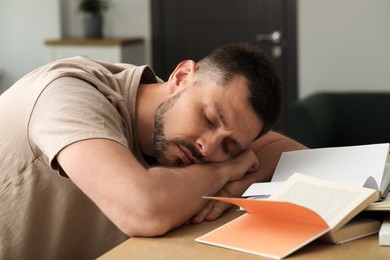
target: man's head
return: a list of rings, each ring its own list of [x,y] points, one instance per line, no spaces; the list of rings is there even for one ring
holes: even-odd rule
[[[214,162],[224,161],[235,155],[247,147],[252,141],[268,131],[276,120],[280,112],[281,102],[280,82],[274,70],[270,61],[261,50],[251,45],[243,43],[224,45],[197,63],[188,60],[179,64],[168,80],[167,85],[169,96],[159,107],[155,114],[154,136],[155,156],[161,164],[170,166],[181,165],[189,165],[193,163]]]
[[[237,75],[242,76],[246,79],[249,92],[248,98],[251,105],[258,116],[262,119],[264,126],[260,135],[264,134],[271,129],[273,125],[277,120],[281,111],[281,85],[279,76],[276,71],[273,63],[266,53],[256,46],[246,43],[238,43],[228,44],[215,50],[197,63],[198,84],[202,85],[213,80],[217,80],[219,85],[223,86]]]

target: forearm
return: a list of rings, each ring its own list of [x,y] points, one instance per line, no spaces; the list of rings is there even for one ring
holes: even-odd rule
[[[155,235],[155,230],[161,230],[162,233],[186,222],[195,214],[209,202],[200,196],[207,196],[214,195],[220,190],[229,182],[241,179],[244,174],[255,165],[257,166],[257,160],[254,153],[248,150],[240,154],[231,160],[221,163],[211,163],[204,165],[195,164],[184,168],[162,168],[158,167],[149,169],[147,173],[151,175],[150,179],[156,184],[150,184],[148,189],[153,189],[154,196],[149,197],[152,201],[148,201],[147,205],[155,205],[151,210],[155,213],[150,215],[147,211],[147,216],[137,216],[137,220],[149,219],[152,226],[150,234],[144,230],[136,230],[137,226],[133,226],[132,231],[133,235]],[[163,226],[154,227],[153,223],[159,225],[161,221],[165,221]],[[140,191],[138,194],[145,194]]]
[[[160,235],[185,222],[208,202],[202,199],[201,195],[213,195],[228,182],[240,179],[257,161],[255,154],[248,150],[233,159],[223,163],[213,163],[206,165],[195,165],[185,168],[165,168],[159,167],[146,169],[141,166],[128,149],[115,142],[102,139],[92,139],[75,143],[62,150],[58,156],[59,163],[76,185],[104,212],[107,217],[125,233],[131,236],[153,236]]]
[[[251,148],[254,152],[259,162],[259,166],[257,170],[251,174],[245,175],[241,180],[229,183],[227,187],[230,192],[232,196],[241,196],[244,191],[252,184],[256,182],[263,182],[270,181],[274,172],[280,157],[283,152],[296,150],[307,149],[305,146],[283,135],[279,134],[275,132],[271,132],[266,135],[260,138],[252,143]]]
[[[132,215],[133,220],[127,222],[131,224],[127,233],[133,235],[152,236],[164,233],[169,230],[184,223],[208,203],[200,196],[206,196],[215,195],[228,181],[227,175],[217,171],[215,165],[207,164],[209,165],[194,165],[184,168],[165,168],[157,167],[149,169],[147,174],[151,180],[137,191],[140,200],[145,207],[145,209],[137,213]],[[151,225],[144,225],[147,223]]]

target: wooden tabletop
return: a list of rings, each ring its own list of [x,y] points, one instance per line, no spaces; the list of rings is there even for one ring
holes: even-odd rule
[[[207,222],[197,225],[186,225],[170,232],[162,237],[152,238],[131,238],[100,257],[101,260],[108,259],[203,259],[222,259],[226,260],[233,259],[247,260],[256,259],[268,259],[263,257],[228,249],[197,243],[194,239],[243,214],[244,213],[231,210],[220,219],[212,222]],[[378,234],[359,239],[340,245],[329,244],[324,242],[315,241],[287,257],[287,259],[330,259],[334,260],[339,259],[390,259],[390,247],[383,247],[378,245]]]

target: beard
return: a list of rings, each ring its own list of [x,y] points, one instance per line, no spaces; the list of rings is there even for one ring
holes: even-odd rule
[[[186,148],[192,155],[195,158],[201,163],[205,163],[206,161],[199,151],[189,142],[181,138],[167,139],[165,135],[165,115],[183,93],[186,89],[160,104],[156,111],[154,119],[154,153],[155,157],[159,164],[166,166],[184,166],[184,163],[181,158],[177,157],[173,159],[169,159],[167,153],[169,146],[181,146]]]

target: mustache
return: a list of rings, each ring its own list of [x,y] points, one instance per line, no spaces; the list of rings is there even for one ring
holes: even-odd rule
[[[183,140],[179,140],[178,142],[177,140],[177,144],[182,146],[186,148],[196,160],[203,164],[206,163],[207,163],[207,161],[203,155],[201,154],[199,150],[195,148],[195,146],[190,143],[187,142]]]

